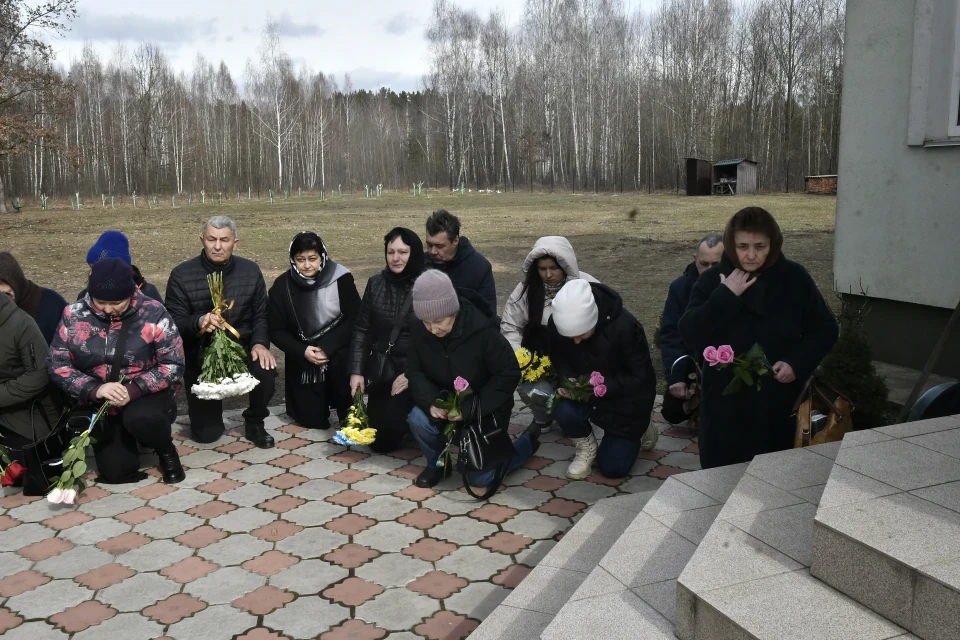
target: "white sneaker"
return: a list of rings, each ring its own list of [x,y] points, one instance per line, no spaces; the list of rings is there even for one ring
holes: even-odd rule
[[[597,440],[592,432],[590,435],[584,438],[574,438],[572,440],[577,450],[575,458],[570,464],[566,473],[566,477],[573,480],[578,480],[587,478],[591,473],[592,469],[592,465],[597,456],[598,448]]]
[[[655,423],[652,420],[646,431],[641,438],[641,450],[648,451],[653,450],[659,440],[659,431]]]

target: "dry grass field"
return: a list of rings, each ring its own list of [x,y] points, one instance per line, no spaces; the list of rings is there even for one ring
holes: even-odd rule
[[[324,240],[333,258],[354,271],[361,293],[367,278],[383,268],[382,235],[393,226],[406,225],[423,235],[423,222],[432,210],[444,208],[461,217],[463,234],[494,264],[500,307],[520,278],[520,264],[536,238],[546,235],[567,235],[576,249],[581,268],[622,293],[627,307],[641,320],[650,337],[656,327],[670,281],[680,275],[691,258],[694,242],[708,232],[721,231],[727,219],[739,208],[750,205],[764,206],[775,215],[785,234],[784,254],[808,268],[828,300],[832,302],[835,198],[822,196],[780,195],[694,198],[670,195],[550,194],[545,193],[455,194],[436,191],[420,196],[386,193],[381,198],[367,199],[362,195],[334,196],[321,203],[315,195],[274,201],[258,200],[184,206],[170,207],[169,201],[149,210],[141,198],[135,211],[127,200],[119,209],[101,208],[99,201],[76,212],[61,204],[43,212],[29,201],[24,213],[5,215],[0,223],[0,249],[13,251],[32,280],[59,291],[70,301],[86,283],[86,252],[103,230],[119,229],[129,236],[135,264],[163,293],[170,268],[200,252],[199,232],[203,221],[216,214],[228,215],[237,222],[241,241],[237,253],[260,263],[268,284],[287,267],[287,249],[292,236],[300,230],[315,230]]]

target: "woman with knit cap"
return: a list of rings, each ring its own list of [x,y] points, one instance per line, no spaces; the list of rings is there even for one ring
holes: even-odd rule
[[[47,357],[47,368],[50,378],[65,394],[94,411],[105,401],[110,403],[109,415],[94,429],[98,482],[119,484],[139,481],[147,476],[139,470],[138,442],[154,449],[159,459],[164,481],[170,485],[186,478],[172,439],[171,424],[176,415],[174,396],[184,372],[184,349],[177,327],[163,305],[144,296],[133,282],[131,266],[119,258],[106,258],[94,264],[89,278],[87,296],[66,308]]]
[[[411,332],[411,346],[407,359],[407,375],[414,403],[408,417],[408,423],[426,458],[427,466],[414,483],[420,487],[433,487],[443,478],[445,469],[436,465],[446,445],[443,429],[449,420],[447,411],[436,406],[444,391],[454,393],[454,380],[460,376],[467,381],[473,392],[461,408],[465,416],[472,417],[478,412],[503,428],[508,428],[512,408],[514,392],[520,379],[519,365],[509,343],[500,333],[498,319],[486,310],[487,305],[478,295],[466,290],[457,291],[446,273],[429,269],[418,278],[413,288],[413,309],[418,320]],[[539,430],[530,428],[514,442],[515,456],[507,463],[507,473],[517,468],[537,449]],[[469,475],[468,482],[481,492],[494,482],[497,469],[491,469]]]
[[[60,294],[51,289],[40,287],[26,277],[15,257],[10,252],[0,252],[0,294],[5,294],[11,297],[19,308],[26,312],[35,321],[48,345],[52,340],[67,303]]]
[[[731,345],[736,354],[746,353],[756,343],[762,347],[776,374],[772,381],[764,381],[760,391],[748,386],[726,397],[722,393],[733,377],[731,368],[704,367],[699,444],[701,467],[708,468],[750,461],[755,455],[792,448],[796,426],[791,410],[805,382],[832,348],[838,336],[838,325],[815,283],[803,267],[782,255],[783,235],[771,213],[759,207],[748,207],[737,212],[726,225],[724,236],[724,254],[719,265],[702,274],[694,287],[688,307],[679,324],[681,336],[694,353],[702,353],[707,346]]]
[[[347,366],[352,327],[361,303],[352,274],[344,267],[331,259],[321,238],[313,232],[301,232],[294,237],[289,250],[289,269],[275,280],[269,291],[268,319],[271,342],[285,353],[285,389],[287,414],[304,428],[329,429],[329,410],[334,408],[341,423],[345,423],[351,403]]]
[[[639,454],[642,437],[649,427],[656,391],[656,378],[643,328],[633,315],[624,308],[621,296],[605,285],[578,279],[565,284],[553,301],[553,312],[549,325],[550,354],[557,374],[574,380],[597,372],[602,376],[605,390],[583,402],[574,401],[565,387],[557,390],[558,400],[554,403],[553,415],[564,435],[572,440],[576,447],[576,456],[569,466],[566,474],[569,479],[583,479],[589,477],[595,460],[602,474],[611,479],[628,475]],[[593,424],[602,429],[604,433],[599,446],[593,431]]]
[[[413,405],[405,370],[411,329],[417,320],[413,312],[411,294],[414,283],[423,270],[424,258],[422,242],[414,231],[397,226],[384,236],[385,268],[368,280],[353,330],[349,364],[351,396],[359,389],[368,393],[368,415],[371,427],[377,430],[376,441],[370,446],[375,452],[386,453],[401,447],[404,434],[408,432],[406,417]]]
[[[524,261],[522,267],[524,278],[515,288],[507,300],[502,315],[501,330],[515,352],[523,347],[533,352],[546,353],[546,329],[553,310],[552,301],[565,283],[580,277],[589,282],[598,282],[595,278],[587,273],[579,270],[576,254],[567,238],[560,236],[548,236],[538,239]],[[521,382],[518,389],[521,400],[532,408],[533,421],[542,431],[548,428],[553,419],[548,416],[545,403],[530,396],[530,392],[536,389],[547,395],[555,391],[550,380],[540,380],[535,382]]]

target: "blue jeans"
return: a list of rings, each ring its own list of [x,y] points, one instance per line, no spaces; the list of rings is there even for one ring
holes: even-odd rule
[[[437,421],[425,414],[419,407],[415,406],[408,415],[407,420],[412,433],[417,441],[425,457],[428,466],[435,466],[447,443],[442,431],[445,421]],[[528,434],[523,434],[514,441],[515,454],[508,463],[507,474],[521,466],[532,455],[532,446]],[[488,487],[494,480],[497,468],[480,472],[467,473],[467,478],[471,485],[477,487]]]
[[[605,433],[599,445],[597,460],[601,473],[606,477],[614,479],[628,475],[639,454],[641,443],[618,436]],[[593,431],[590,421],[592,411],[589,405],[565,399],[561,399],[554,407],[553,417],[559,425],[561,432],[568,438],[587,438]]]

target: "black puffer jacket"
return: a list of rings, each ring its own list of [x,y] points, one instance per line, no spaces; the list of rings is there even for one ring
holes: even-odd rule
[[[500,334],[498,317],[485,311],[485,302],[470,292],[460,291],[460,312],[450,333],[443,338],[438,338],[426,330],[422,322],[413,323],[406,373],[415,404],[426,413],[444,390],[454,392],[454,379],[461,376],[469,382],[474,394],[463,410],[469,417],[475,411],[473,403],[479,400],[482,416],[493,415],[498,424],[508,425],[514,402],[514,393],[520,380],[520,372],[516,357],[508,341]]]
[[[349,373],[357,375],[372,374],[365,369],[371,351],[385,352],[400,309],[405,299],[411,292],[413,281],[400,283],[390,279],[382,273],[375,275],[368,280],[354,328],[350,352]],[[402,319],[398,337],[390,352],[390,356],[398,373],[404,370],[409,349],[411,329],[418,321],[410,304],[406,318]]]
[[[199,353],[204,340],[196,335],[200,328],[199,321],[202,316],[212,311],[213,305],[206,277],[211,273],[222,270],[224,279],[224,302],[234,301],[233,308],[224,313],[224,319],[240,333],[240,343],[247,349],[258,344],[268,348],[270,344],[268,325],[268,299],[264,278],[258,265],[254,262],[234,255],[226,265],[215,265],[202,253],[197,257],[182,263],[173,269],[167,283],[165,305],[176,324],[184,343],[185,352],[192,355]]]
[[[656,392],[656,375],[651,362],[649,349],[642,326],[623,306],[622,297],[607,286],[597,283],[590,283],[599,312],[599,318],[594,334],[579,344],[558,334],[552,317],[548,325],[549,350],[556,372],[563,376],[576,378],[596,371],[604,376],[607,393],[601,398],[594,397],[589,404],[592,408],[591,421],[608,433],[638,442],[649,426]]]

